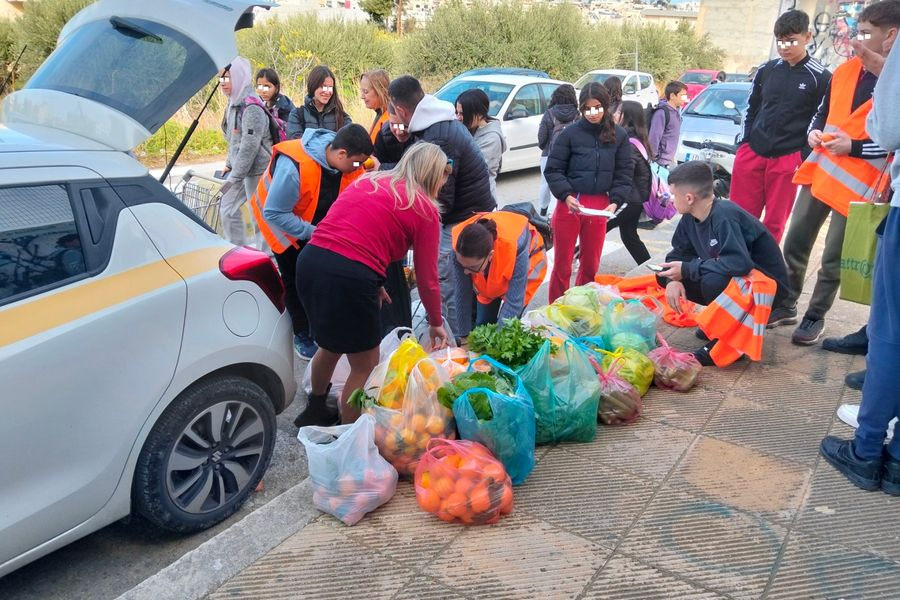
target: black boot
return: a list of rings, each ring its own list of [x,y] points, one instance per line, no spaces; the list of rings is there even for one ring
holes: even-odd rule
[[[340,415],[338,410],[327,405],[327,399],[331,389],[330,383],[325,393],[321,395],[309,394],[307,398],[307,407],[294,419],[294,425],[298,428],[311,425],[324,426],[330,426],[339,424],[340,420]]]

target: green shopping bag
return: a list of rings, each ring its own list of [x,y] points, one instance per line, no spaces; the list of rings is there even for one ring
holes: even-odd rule
[[[840,297],[845,300],[867,305],[871,303],[874,267],[877,237],[875,231],[890,209],[890,204],[877,204],[869,202],[852,202],[850,205],[842,248],[841,265]]]

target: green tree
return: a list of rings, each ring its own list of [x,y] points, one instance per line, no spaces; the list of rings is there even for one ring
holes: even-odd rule
[[[67,21],[79,11],[93,1],[91,0],[28,0],[23,15],[17,19],[18,38],[16,54],[23,46],[28,45],[20,63],[18,81],[24,83],[51,52],[55,49],[60,31]]]
[[[369,14],[371,18],[376,24],[384,26],[387,18],[391,16],[395,8],[395,2],[392,0],[363,0],[360,5],[363,11]]]

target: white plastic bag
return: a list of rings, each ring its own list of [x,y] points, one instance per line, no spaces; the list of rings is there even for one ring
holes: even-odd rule
[[[331,427],[307,426],[299,430],[298,439],[306,449],[309,473],[313,488],[313,501],[316,508],[332,515],[349,525],[353,525],[362,519],[365,515],[391,499],[396,491],[398,472],[379,453],[374,441],[375,417],[363,414],[354,424]]]

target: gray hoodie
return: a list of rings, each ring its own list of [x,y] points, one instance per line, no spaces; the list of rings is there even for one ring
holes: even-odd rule
[[[250,77],[250,65],[246,59],[239,58],[233,61],[229,73],[232,85],[232,90],[223,123],[223,130],[228,148],[226,166],[230,168],[229,181],[239,181],[249,176],[260,176],[265,170],[272,155],[272,141],[269,126],[269,117],[260,105],[246,103],[245,99],[255,94]]]
[[[869,114],[867,121],[867,130],[872,140],[882,148],[890,152],[900,150],[900,111],[897,107],[897,100],[900,96],[900,51],[896,45],[888,57],[875,87],[873,107]],[[895,157],[890,169],[894,193],[891,203],[891,207],[900,207],[900,161]]]
[[[484,158],[488,168],[490,179],[490,188],[492,196],[496,199],[496,178],[500,170],[502,161],[502,155],[508,148],[507,143],[503,134],[500,121],[496,120],[492,120],[476,130],[474,134],[474,139]]]
[[[301,241],[308,241],[315,230],[315,226],[298,217],[293,210],[300,196],[300,174],[297,164],[288,156],[280,155],[275,164],[272,178],[263,212],[264,219],[272,226]],[[323,129],[306,129],[301,140],[306,153],[324,169],[331,173],[338,173],[327,162],[326,149],[336,136],[335,132]]]

